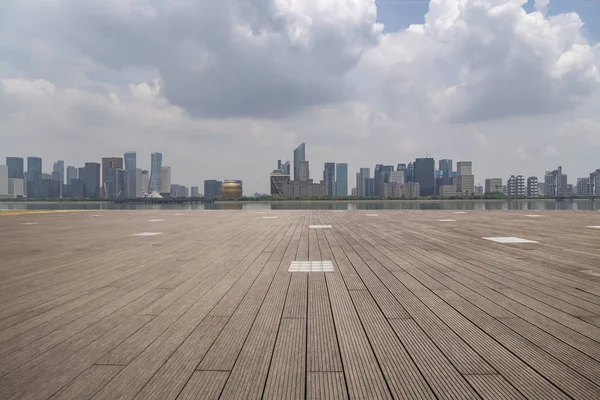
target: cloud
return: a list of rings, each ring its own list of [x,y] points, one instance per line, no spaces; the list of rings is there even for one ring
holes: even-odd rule
[[[166,164],[172,165],[174,182],[199,185],[203,179],[239,178],[250,192],[268,190],[268,175],[278,158],[289,159],[294,146],[305,140],[313,177],[319,178],[323,161],[349,162],[351,176],[359,167],[406,162],[423,155],[474,161],[478,181],[508,173],[539,175],[559,158],[582,174],[594,168],[599,148],[597,110],[600,106],[600,45],[587,40],[579,14],[547,15],[548,2],[536,1],[536,11],[528,13],[522,8],[526,0],[431,0],[425,22],[397,32],[384,32],[373,0],[236,0],[205,1],[189,0],[110,0],[91,2],[75,0],[6,0],[0,3],[0,140],[11,145],[7,155],[42,155],[45,161],[61,158],[74,165],[136,149],[144,167],[151,151],[163,151]]]
[[[547,17],[540,12],[526,13],[522,7],[526,0],[432,0],[424,24],[412,26],[407,30],[387,35],[378,47],[370,50],[363,59],[362,74],[377,70],[383,78],[377,84],[384,95],[382,102],[392,107],[415,106],[420,109],[427,108],[433,117],[455,122],[478,121],[522,115],[535,115],[575,108],[600,88],[599,61],[594,49],[583,35],[581,29],[583,24],[579,16],[573,13]]]

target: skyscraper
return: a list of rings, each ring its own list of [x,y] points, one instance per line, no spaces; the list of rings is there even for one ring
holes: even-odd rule
[[[212,180],[205,180],[204,183],[204,197],[211,198],[216,198],[220,197],[220,190],[222,185],[222,181]]]
[[[336,196],[340,196],[343,197],[348,196],[348,167],[347,163],[336,163]]]
[[[191,189],[191,197],[199,197],[199,188],[196,186],[192,186]]]
[[[520,175],[514,176],[516,175],[511,175],[507,182],[507,192],[508,196],[521,197],[526,195],[526,191],[525,180],[524,176]]]
[[[324,164],[323,179],[325,186],[325,196],[332,197],[337,195],[335,191],[336,187],[335,178],[335,163],[328,162]]]
[[[37,191],[41,191],[42,171],[42,159],[38,157],[27,157],[27,196],[33,198],[38,197]]]
[[[136,152],[131,151],[133,152],[128,152],[124,153],[124,169],[129,171],[137,168],[137,157]]]
[[[309,162],[307,161],[299,161],[298,166],[298,181],[301,182],[305,182],[309,180],[310,179],[310,175]]]
[[[169,193],[171,190],[171,167],[169,166],[164,166],[162,167],[161,168],[161,193]]]
[[[9,196],[9,179],[8,166],[2,165],[0,165],[0,198]]]
[[[360,186],[358,194],[360,196],[367,196],[367,182],[366,182],[370,177],[370,168],[360,168]]]
[[[462,195],[473,195],[475,192],[475,183],[474,176],[472,173],[472,161],[462,161],[457,163],[457,175],[456,180],[457,194]]]
[[[142,187],[141,189],[143,193],[148,193],[149,191],[149,181],[150,183],[149,172],[146,170],[142,170],[141,179],[141,183]]]
[[[64,162],[63,160],[59,160],[54,163],[53,169],[54,179],[59,181],[59,191],[60,197],[62,197],[63,187],[65,181],[64,166]]]
[[[85,163],[85,167],[83,169],[83,178],[80,172],[80,177],[84,182],[85,190],[85,194],[87,198],[97,199],[100,198],[100,177],[101,165],[98,163]]]
[[[560,166],[555,170],[551,171],[547,171],[545,175],[545,182],[544,195],[549,196],[564,196],[568,194],[567,185],[567,175],[562,173],[562,167]]]
[[[8,179],[24,179],[24,162],[23,158],[17,157],[6,157],[6,163],[8,170]]]
[[[106,190],[106,183],[108,175],[108,168],[119,169],[123,169],[123,158],[119,157],[103,157],[102,160],[102,187],[101,194],[108,197]]]
[[[150,179],[150,183],[149,192],[160,192],[161,188],[161,181],[162,159],[162,153],[151,153],[151,164]]]
[[[75,179],[78,179],[78,171],[76,167],[72,166],[67,166],[66,173],[66,183],[67,185],[71,184],[71,181]]]
[[[421,196],[430,196],[435,194],[435,183],[434,179],[435,167],[435,163],[434,158],[417,158],[413,164],[414,178],[414,182],[419,182],[419,191]]]
[[[106,197],[112,199],[117,199],[125,197],[125,178],[126,170],[118,168],[108,168],[105,173],[107,174],[105,188],[106,186]]]
[[[300,179],[299,170],[300,172],[300,162],[305,161],[306,161],[305,156],[305,143],[302,143],[301,145],[297,147],[294,151],[294,181],[299,181]]]
[[[451,179],[451,173],[453,169],[453,161],[450,159],[441,159],[443,160],[439,160],[439,170],[444,172],[443,173],[443,185],[450,185],[452,184]]]
[[[280,168],[282,171],[284,175],[290,175],[290,163],[289,161],[285,161],[287,162],[281,164]]]

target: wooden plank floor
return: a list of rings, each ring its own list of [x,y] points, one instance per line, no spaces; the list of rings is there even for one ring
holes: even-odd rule
[[[186,211],[146,210],[66,213],[0,216],[0,399],[452,399],[600,399],[600,229],[600,213],[591,211],[467,211],[342,211]],[[332,261],[335,272],[288,272],[291,261]],[[506,244],[489,241],[483,237],[517,237],[538,242]]]

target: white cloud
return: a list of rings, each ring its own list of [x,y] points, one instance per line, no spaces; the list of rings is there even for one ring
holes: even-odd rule
[[[581,174],[596,167],[599,142],[597,110],[600,106],[600,44],[590,42],[582,31],[582,20],[577,14],[547,15],[548,1],[536,1],[536,12],[525,13],[525,0],[432,0],[424,23],[399,32],[383,33],[374,0],[266,0],[244,1],[151,0],[90,2],[75,0],[8,0],[0,4],[0,139],[11,145],[2,156],[40,154],[48,161],[62,157],[71,165],[133,149],[143,156],[153,151],[164,151],[166,164],[173,166],[174,182],[197,185],[204,179],[234,177],[244,179],[247,190],[268,190],[267,177],[277,158],[291,158],[291,151],[299,142],[306,141],[313,177],[319,177],[322,161],[349,161],[351,171],[380,162],[394,164],[430,154],[437,158],[472,159],[479,182],[487,176],[516,173],[540,175],[550,161],[570,165]]]

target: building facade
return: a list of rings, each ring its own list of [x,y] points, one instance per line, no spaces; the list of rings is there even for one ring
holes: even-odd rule
[[[108,197],[107,192],[106,186],[108,175],[108,169],[123,169],[123,158],[119,157],[102,157],[102,174],[101,191],[101,195]]]
[[[590,174],[589,178],[590,180],[590,194],[596,196],[600,196],[600,169],[598,169],[591,173]]]
[[[71,184],[71,180],[76,179],[78,179],[78,171],[76,167],[74,166],[67,166],[66,171],[66,182],[64,182],[68,185]]]
[[[557,197],[558,196],[565,196],[568,194],[567,181],[567,175],[562,173],[562,167],[560,166],[555,170],[546,172],[545,176],[544,195],[547,196]]]
[[[124,153],[124,154],[123,160],[124,158],[124,169],[129,171],[130,170],[135,170],[137,167],[137,156],[136,152],[132,151]]]
[[[220,192],[222,184],[222,181],[214,180],[205,180],[204,183],[204,196],[208,198],[216,198],[220,197]]]
[[[293,155],[294,169],[294,181],[300,181],[300,163],[306,161],[305,156],[305,143],[303,143],[297,147],[294,151]],[[305,178],[309,180],[309,177]]]
[[[80,173],[80,179],[82,179],[84,183],[85,189],[85,197],[87,198],[96,199],[100,198],[100,183],[101,185],[100,177],[101,165],[98,163],[85,163],[83,170],[83,178]]]
[[[370,168],[360,168],[360,177],[359,186],[357,186],[358,194],[360,196],[367,196],[367,185],[366,180],[370,178]]]
[[[328,197],[332,197],[336,196],[336,192],[335,169],[335,163],[331,162],[324,163],[323,179],[325,186],[325,193],[324,195]]]
[[[486,194],[498,193],[502,193],[503,191],[502,187],[503,187],[502,179],[500,178],[490,178],[485,180],[485,187],[484,189]]]
[[[419,183],[420,191],[420,196],[431,196],[435,194],[435,183],[434,179],[435,167],[435,162],[433,158],[417,158],[413,165],[413,181]],[[409,175],[410,173],[410,163],[409,165]]]
[[[579,178],[577,179],[576,190],[576,195],[579,196],[588,196],[591,194],[590,187],[590,178]]]
[[[149,193],[149,188],[150,178],[149,171],[145,170],[142,170],[141,181],[142,188],[141,189],[143,193]]]
[[[290,180],[289,174],[285,174],[283,170],[279,169],[273,171],[270,176],[270,192],[271,196],[278,197],[284,195],[283,188],[285,184],[289,184]]]
[[[450,185],[452,184],[451,179],[451,174],[453,170],[453,161],[450,159],[441,159],[443,160],[439,160],[439,170],[442,171],[442,175],[443,185]]]
[[[125,198],[126,186],[125,184],[126,180],[126,170],[119,168],[108,168],[106,171],[106,184],[105,182],[106,197],[110,199],[120,199]]]
[[[190,189],[190,196],[193,197],[199,197],[199,188],[196,186],[192,186]]]
[[[526,191],[525,180],[524,176],[520,175],[514,176],[516,175],[511,175],[507,182],[507,195],[514,197],[522,197],[526,196]]]
[[[169,166],[162,166],[161,169],[161,193],[170,193],[171,189],[171,167]]]
[[[304,160],[298,162],[298,179],[296,179],[300,182],[305,182],[309,180],[310,178],[310,173],[309,162]]]
[[[157,152],[151,154],[151,169],[150,174],[149,193],[155,192],[160,192],[162,188],[161,185],[162,158],[162,154]]]
[[[347,163],[336,163],[336,196],[344,197],[348,196],[348,167]]]
[[[469,196],[475,194],[475,181],[474,176],[472,170],[472,161],[463,161],[457,162],[456,181],[457,194]]]
[[[6,157],[6,163],[8,170],[8,179],[24,179],[24,159],[19,157]]]
[[[530,197],[538,197],[539,195],[538,186],[539,188],[539,183],[538,178],[534,176],[530,176],[527,180],[527,196]]]
[[[31,198],[41,198],[42,192],[41,184],[42,178],[42,159],[38,157],[27,157],[27,196]]]
[[[4,165],[0,165],[0,198],[8,198],[9,196],[9,181],[8,166]]]
[[[439,195],[443,197],[457,196],[457,190],[455,185],[441,185],[439,189]]]

